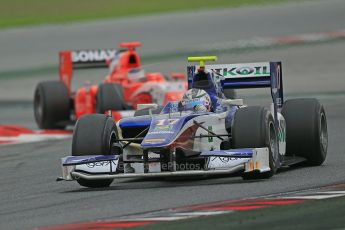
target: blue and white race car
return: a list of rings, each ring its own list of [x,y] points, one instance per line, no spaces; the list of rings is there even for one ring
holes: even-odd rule
[[[322,105],[315,99],[301,99],[283,100],[281,62],[264,62],[260,63],[205,65],[205,61],[215,61],[217,57],[191,57],[188,61],[200,61],[199,65],[188,66],[188,90],[181,101],[171,102],[162,108],[155,104],[146,104],[140,105],[134,117],[122,119],[116,124],[111,116],[99,114],[85,115],[79,119],[73,132],[72,155],[61,159],[63,176],[59,180],[76,180],[80,185],[88,187],[108,187],[115,178],[185,176],[223,174],[242,172],[244,179],[270,178],[280,167],[305,161],[311,165],[321,165],[326,158],[328,142],[326,113]],[[233,99],[224,97],[224,89],[259,88],[266,87],[271,89],[272,103],[268,108],[261,106],[245,106],[242,99]]]

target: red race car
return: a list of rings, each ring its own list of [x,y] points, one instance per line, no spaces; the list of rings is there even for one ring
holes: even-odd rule
[[[180,100],[187,87],[184,74],[176,73],[168,77],[160,73],[147,73],[142,69],[140,57],[134,48],[141,46],[141,42],[129,42],[125,43],[121,43],[118,50],[113,49],[66,51],[60,51],[60,81],[47,81],[39,83],[36,88],[34,96],[34,113],[36,122],[41,129],[62,129],[76,121],[81,116],[85,114],[96,113],[104,113],[110,110],[113,111],[114,120],[118,120],[123,117],[133,115],[136,108],[137,104],[156,103],[160,105],[164,105],[170,101]],[[99,67],[109,67],[109,74],[101,84],[97,85],[91,85],[87,80],[84,86],[74,92],[71,88],[73,73],[73,69],[88,68],[96,68]]]

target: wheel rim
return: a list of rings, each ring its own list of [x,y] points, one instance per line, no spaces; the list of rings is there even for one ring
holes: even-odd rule
[[[42,118],[43,114],[43,107],[42,98],[40,94],[41,93],[36,93],[34,105],[35,110],[35,114],[36,120],[40,122]]]
[[[328,140],[327,125],[326,118],[324,113],[322,113],[320,119],[320,141],[321,147],[324,153],[325,152],[326,152],[328,144]]]
[[[116,139],[116,135],[115,131],[112,131],[110,135],[109,141],[108,145],[109,143],[109,153],[110,155],[113,154],[112,151],[112,147],[113,143],[117,142],[115,141]]]
[[[277,157],[278,157],[276,153],[277,153],[277,145],[278,145],[277,141],[277,137],[274,125],[275,124],[271,122],[269,125],[269,147],[272,154],[273,162],[273,166],[276,167],[276,165]],[[272,168],[271,170],[273,170]]]

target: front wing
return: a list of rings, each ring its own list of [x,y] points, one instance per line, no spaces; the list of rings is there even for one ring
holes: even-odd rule
[[[186,176],[212,175],[219,174],[229,174],[243,170],[246,173],[255,171],[261,173],[270,171],[269,162],[269,152],[268,148],[249,148],[245,149],[217,150],[201,152],[200,156],[206,159],[205,169],[197,170],[165,171],[161,171],[160,162],[158,161],[148,162],[148,172],[145,172],[144,167],[144,163],[135,163],[135,170],[125,170],[120,174],[118,170],[120,158],[118,155],[100,155],[96,156],[92,155],[88,156],[69,156],[61,159],[62,167],[62,177],[57,179],[64,180],[76,180],[80,178],[88,180],[97,180],[121,178],[136,178],[159,177]]]

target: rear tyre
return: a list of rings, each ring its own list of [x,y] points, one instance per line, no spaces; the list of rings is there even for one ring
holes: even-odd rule
[[[254,148],[269,147],[269,165],[271,169],[269,172],[261,173],[244,173],[243,176],[244,179],[258,179],[269,178],[273,176],[276,172],[279,166],[280,162],[278,149],[278,145],[277,130],[276,131],[274,120],[271,114],[266,108],[257,106],[250,107],[246,107],[240,108],[236,111],[233,124],[232,131],[232,142],[233,148]]]
[[[70,100],[67,88],[65,84],[59,81],[49,81],[45,82],[42,82],[38,84],[35,90],[34,97],[34,113],[35,119],[37,124],[40,129],[65,129],[66,125],[70,119]]]
[[[99,155],[116,155],[117,153],[112,152],[112,145],[115,141],[118,135],[116,125],[112,118],[102,114],[91,114],[82,116],[77,122],[74,130],[72,144],[72,156]],[[97,180],[92,180],[78,179],[77,182],[82,186],[94,188],[107,187],[112,183],[113,179]]]
[[[125,110],[126,108],[125,104],[124,99],[123,89],[121,85],[117,84],[105,83],[104,84],[100,84],[98,88],[96,102],[96,112],[99,113],[103,114],[107,111],[109,110],[116,111]]]
[[[282,115],[284,116],[286,123],[286,151],[287,155],[296,155],[307,159],[307,163],[314,166],[321,165],[324,161],[326,157],[328,144],[327,121],[324,108],[317,99],[310,98],[304,99],[293,99],[285,101],[282,111]]]

